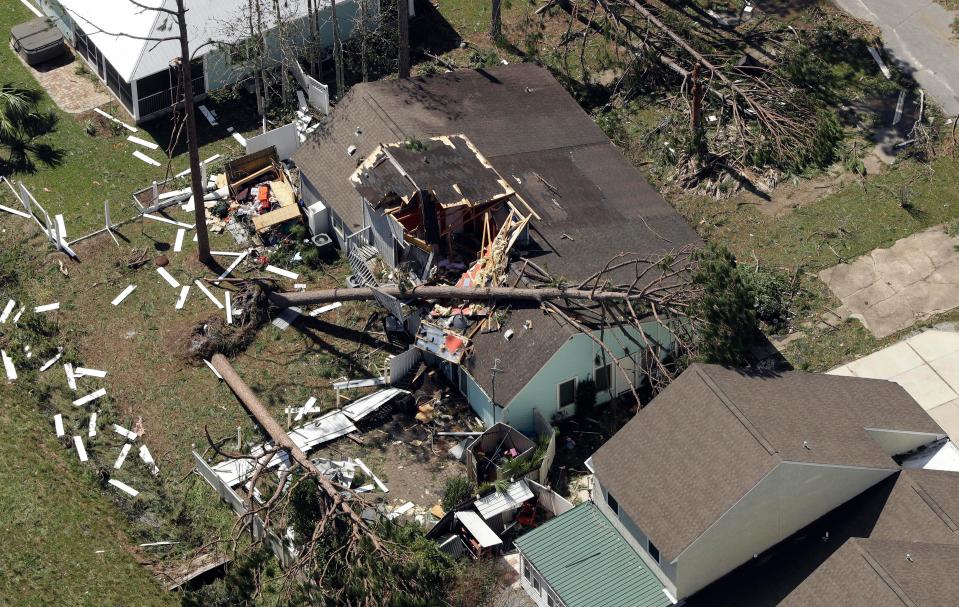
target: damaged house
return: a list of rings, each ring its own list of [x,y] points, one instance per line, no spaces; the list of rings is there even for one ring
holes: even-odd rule
[[[568,285],[587,278],[624,250],[643,255],[679,254],[699,243],[696,235],[611,142],[546,69],[529,63],[484,70],[460,71],[423,78],[365,83],[355,86],[292,158],[299,169],[303,202],[323,222],[313,222],[317,230],[328,232],[351,261],[354,284],[417,284],[427,281],[463,286],[525,285],[524,264],[536,265]],[[644,344],[653,343],[665,353],[670,347],[669,333],[652,319],[642,323],[646,338],[635,325],[615,325],[596,317],[578,327],[532,302],[495,306],[436,307],[419,328],[417,345],[430,352],[488,427],[501,421],[532,435],[534,410],[548,420],[573,413],[579,387],[586,381],[595,386],[597,404],[629,390],[620,365],[637,385],[644,381]]]

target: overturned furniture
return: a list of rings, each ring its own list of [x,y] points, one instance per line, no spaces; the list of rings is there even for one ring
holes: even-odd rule
[[[466,458],[468,477],[475,483],[480,484],[512,477],[515,466],[533,458],[537,446],[536,443],[511,426],[498,421],[470,444],[467,449]]]

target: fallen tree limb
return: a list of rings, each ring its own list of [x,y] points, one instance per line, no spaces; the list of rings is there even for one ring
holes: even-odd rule
[[[420,286],[404,289],[394,286],[383,286],[376,289],[383,293],[401,299],[483,301],[496,300],[526,300],[539,302],[566,299],[579,299],[597,301],[621,301],[629,299],[649,299],[649,295],[638,291],[633,292],[555,287],[532,288],[492,287],[479,288],[446,286]],[[365,301],[374,299],[373,289],[369,288],[335,288],[300,292],[274,293],[270,295],[270,302],[279,307],[285,307],[345,301]]]
[[[274,418],[252,390],[235,371],[226,357],[218,353],[213,355],[211,363],[247,410],[267,433],[275,445],[289,452],[291,458],[314,477],[328,505],[327,510],[329,516],[342,516],[348,519],[352,526],[367,536],[378,551],[383,548],[380,540],[363,519],[343,497],[342,489],[336,486],[329,478],[325,477],[306,455],[289,437],[286,431]]]

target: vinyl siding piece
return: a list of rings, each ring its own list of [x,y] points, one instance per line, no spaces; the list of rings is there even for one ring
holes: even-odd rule
[[[593,503],[584,503],[517,539],[515,544],[523,555],[542,576],[567,607],[665,607],[671,604],[656,576],[647,568],[641,559]]]

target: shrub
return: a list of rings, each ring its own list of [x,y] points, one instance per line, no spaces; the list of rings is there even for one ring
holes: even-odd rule
[[[441,504],[443,509],[448,512],[453,510],[458,506],[472,497],[476,490],[476,485],[465,476],[461,475],[447,480]]]

